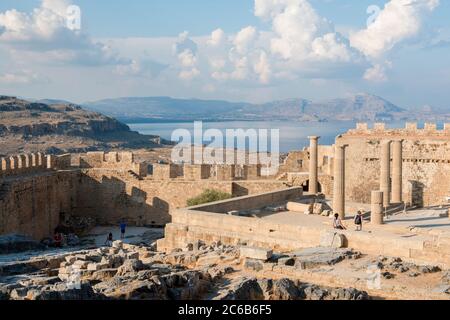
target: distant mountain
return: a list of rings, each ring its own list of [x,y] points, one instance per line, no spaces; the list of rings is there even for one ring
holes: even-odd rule
[[[284,120],[307,121],[330,121],[337,120],[370,121],[415,120],[419,114],[423,120],[441,118],[446,118],[445,114],[441,113],[427,116],[426,112],[406,110],[378,96],[363,93],[342,98],[320,101],[313,101],[302,99],[292,99],[277,101],[261,104],[256,104],[222,101],[218,100],[176,99],[168,97],[137,97],[102,100],[83,104],[85,108],[127,121],[154,121],[158,120],[185,121],[201,120],[208,121],[241,120]]]
[[[225,101],[186,99],[175,99],[167,97],[126,97],[128,98],[108,99],[82,104],[85,108],[106,114],[110,116],[121,118],[137,118],[160,119],[168,119],[172,120],[183,119],[194,119],[200,117],[205,117],[209,119],[219,118],[225,114],[240,110],[251,105],[246,103],[233,103]]]

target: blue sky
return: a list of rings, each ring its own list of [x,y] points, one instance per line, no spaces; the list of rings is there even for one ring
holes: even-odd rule
[[[450,1],[426,0],[153,0],[110,0],[1,0],[0,5],[0,93],[39,98],[59,98],[79,102],[117,96],[155,96],[166,95],[175,97],[238,100],[257,102],[298,97],[317,100],[364,92],[380,95],[404,107],[419,107],[425,105],[450,108],[450,58]],[[68,30],[65,25],[65,8],[73,3],[81,8],[81,30]],[[379,6],[380,13],[372,26],[367,25],[368,6]]]

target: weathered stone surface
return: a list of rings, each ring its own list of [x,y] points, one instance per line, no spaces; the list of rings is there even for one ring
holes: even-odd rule
[[[302,293],[298,288],[297,286],[292,280],[284,278],[273,282],[272,294],[270,296],[270,300],[296,300],[301,299],[304,297]]]
[[[291,257],[284,257],[279,259],[278,260],[278,264],[281,265],[290,266],[294,266],[295,264],[295,258]]]
[[[123,242],[119,240],[115,241],[112,244],[112,248],[117,249],[122,249],[123,247]]]
[[[250,247],[241,247],[240,250],[240,254],[241,258],[246,258],[266,261],[272,257],[273,253],[273,251],[262,248]]]
[[[118,276],[122,276],[128,273],[132,273],[140,271],[144,268],[144,264],[139,260],[126,260],[123,265],[118,268],[117,273]]]
[[[346,239],[344,235],[336,232],[324,232],[321,234],[320,245],[320,246],[324,247],[343,248],[346,246]]]
[[[238,278],[235,282],[231,289],[224,295],[219,297],[218,299],[223,300],[264,300],[264,294],[256,279],[255,278],[251,279],[247,278]]]
[[[303,213],[309,212],[307,213],[312,213],[313,208],[312,210],[313,205],[311,204],[306,204],[295,202],[288,202],[286,207],[288,211]]]
[[[334,265],[342,261],[348,257],[353,255],[353,251],[344,249],[320,248],[311,248],[292,253],[296,260],[295,267],[302,269],[310,269],[322,266]]]
[[[320,215],[322,214],[325,208],[325,206],[321,203],[315,203],[313,206],[313,214]]]
[[[262,260],[258,260],[246,258],[244,263],[244,267],[247,269],[258,272],[264,270],[264,263]]]
[[[105,281],[114,277],[117,273],[117,269],[112,269],[112,268],[110,269],[103,269],[96,271],[92,274],[91,280],[96,281]]]

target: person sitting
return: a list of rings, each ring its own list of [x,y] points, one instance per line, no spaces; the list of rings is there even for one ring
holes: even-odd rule
[[[342,230],[346,230],[345,226],[344,226],[340,217],[339,214],[335,214],[334,219],[333,225],[334,229]]]
[[[62,246],[62,240],[63,242],[62,234],[58,232],[55,232],[54,237],[54,246],[57,248],[61,248]]]
[[[113,241],[113,235],[114,234],[110,233],[109,234],[106,241],[105,240],[105,245],[109,247],[112,247]]]

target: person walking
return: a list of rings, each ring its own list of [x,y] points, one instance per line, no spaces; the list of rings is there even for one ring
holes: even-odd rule
[[[358,211],[357,215],[356,215],[354,220],[356,227],[356,231],[362,231],[363,227],[363,216],[361,211]]]

